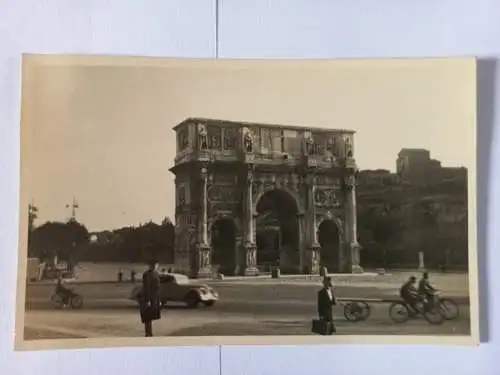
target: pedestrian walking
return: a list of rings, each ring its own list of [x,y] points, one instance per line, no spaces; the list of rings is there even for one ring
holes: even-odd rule
[[[118,281],[120,284],[123,280],[123,271],[120,269],[119,268],[117,275]]]
[[[331,277],[323,277],[323,287],[318,291],[317,296],[317,311],[319,319],[313,320],[312,331],[314,333],[322,335],[332,335],[336,331],[333,320],[333,306],[336,305],[336,300],[332,290],[332,282]]]
[[[159,320],[161,316],[161,308],[159,296],[160,278],[157,270],[158,268],[158,263],[155,259],[149,262],[149,268],[143,275],[143,288],[140,306],[141,320],[145,327],[145,337],[153,337],[152,322],[155,320]]]

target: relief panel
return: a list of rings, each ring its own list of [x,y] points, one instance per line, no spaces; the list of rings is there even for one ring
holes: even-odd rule
[[[176,201],[177,206],[182,206],[187,204],[188,202],[187,192],[187,188],[185,183],[184,183],[177,185],[176,191],[177,199],[177,203]]]
[[[223,150],[226,151],[234,151],[237,149],[238,139],[238,129],[234,127],[224,127],[223,130],[224,137],[223,140]]]
[[[231,185],[227,186],[223,185],[212,185],[208,191],[208,198],[210,202],[231,202],[238,201],[237,189]]]
[[[324,175],[317,175],[315,179],[316,185],[319,186],[326,186],[339,189],[341,185],[341,180],[339,177]]]
[[[222,128],[215,126],[211,125],[213,126],[207,126],[207,131],[208,145],[209,149],[214,150],[221,150],[222,148]]]
[[[339,191],[335,189],[321,188],[317,188],[315,191],[315,195],[314,197],[316,206],[332,208],[341,207],[341,202],[340,195]]]
[[[187,126],[178,130],[177,134],[178,144],[178,152],[185,150],[189,145],[189,129]]]

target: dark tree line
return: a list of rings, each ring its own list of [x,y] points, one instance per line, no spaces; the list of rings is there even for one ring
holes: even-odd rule
[[[113,231],[106,231],[94,234],[95,240],[90,243],[86,250],[84,257],[86,261],[103,262],[115,261],[118,262],[143,262],[153,258],[164,263],[173,263],[173,259],[175,235],[175,228],[172,222],[167,218],[160,224],[150,222],[137,226],[124,227]]]
[[[126,227],[110,231],[105,231],[90,233],[84,225],[72,219],[66,222],[48,222],[36,227],[34,225],[30,228],[28,241],[29,245],[28,253],[30,257],[36,257],[44,261],[52,261],[55,256],[68,263],[70,267],[82,261],[103,262],[144,262],[153,258],[166,263],[173,263],[173,255],[175,232],[173,223],[167,218],[159,224],[151,222],[137,226]]]
[[[454,223],[441,223],[439,219],[439,209],[425,199],[416,199],[406,202],[395,196],[394,202],[390,203],[366,200],[360,204],[358,215],[359,240],[364,249],[362,253],[362,262],[365,266],[390,268],[395,267],[414,267],[418,265],[418,253],[423,251],[425,264],[427,268],[451,267],[466,268],[468,263],[467,221],[466,217]]]

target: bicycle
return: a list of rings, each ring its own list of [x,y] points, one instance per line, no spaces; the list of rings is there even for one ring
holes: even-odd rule
[[[389,316],[394,322],[399,324],[404,323],[411,318],[415,318],[419,315],[422,315],[427,322],[434,325],[439,325],[443,323],[445,319],[443,315],[439,309],[435,306],[431,306],[423,300],[421,300],[415,303],[415,309],[411,308],[408,303],[403,301],[399,302],[393,302],[389,309]]]
[[[72,291],[70,295],[64,296],[60,293],[54,293],[51,297],[51,302],[54,309],[60,309],[69,306],[73,309],[78,309],[82,308],[83,304],[83,300],[82,296]]]
[[[426,302],[429,305],[438,308],[440,312],[443,316],[445,320],[453,320],[459,318],[459,308],[456,302],[449,298],[445,298],[441,296],[441,291],[437,290],[433,291],[431,296],[432,300]]]

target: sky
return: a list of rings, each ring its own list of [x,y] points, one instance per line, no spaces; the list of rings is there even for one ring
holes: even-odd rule
[[[149,221],[160,222],[166,215],[174,220],[174,177],[169,171],[175,156],[175,134],[172,128],[189,116],[231,120],[355,130],[355,156],[360,169],[388,169],[394,171],[397,154],[401,148],[425,148],[445,166],[475,167],[475,69],[470,60],[434,59],[411,60],[397,59],[374,62],[367,60],[306,63],[292,62],[247,62],[156,61],[114,58],[102,64],[60,59],[30,66],[23,77],[22,132],[22,164],[26,171],[21,189],[28,187],[30,200],[39,210],[38,224],[51,220],[66,220],[71,213],[67,206],[75,197],[79,205],[76,218],[92,231],[117,228]]]

